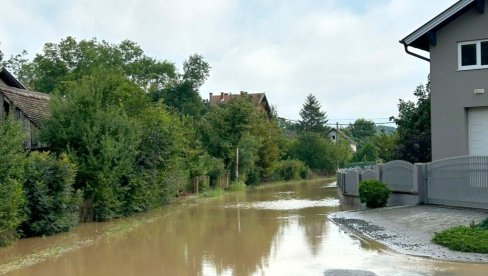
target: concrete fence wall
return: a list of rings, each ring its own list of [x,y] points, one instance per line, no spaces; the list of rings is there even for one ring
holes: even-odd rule
[[[463,156],[440,160],[424,164],[413,164],[399,160],[377,165],[372,168],[363,169],[359,168],[338,170],[337,175],[338,186],[344,196],[359,196],[358,191],[360,180],[373,179],[379,180],[386,184],[393,192],[389,205],[398,205],[424,203],[488,209],[488,156]]]

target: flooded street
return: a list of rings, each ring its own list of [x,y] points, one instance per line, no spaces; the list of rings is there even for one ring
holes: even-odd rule
[[[327,214],[347,209],[336,199],[336,188],[326,183],[318,183],[274,186],[251,190],[246,193],[231,193],[216,199],[187,200],[141,216],[104,223],[83,224],[72,232],[51,237],[20,240],[12,246],[0,249],[0,272],[9,275],[320,275],[338,269],[371,271],[379,275],[487,275],[488,265],[452,263],[406,256],[394,253],[376,243],[362,240],[342,230],[327,219]]]

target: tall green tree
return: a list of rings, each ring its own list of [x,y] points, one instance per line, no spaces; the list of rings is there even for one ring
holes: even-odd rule
[[[210,66],[201,55],[195,54],[188,57],[190,58],[183,63],[183,73],[178,75],[178,79],[172,85],[160,90],[154,91],[151,94],[153,101],[157,101],[162,98],[165,104],[176,109],[181,114],[199,118],[205,109],[204,104],[199,92],[199,89],[209,76]]]
[[[359,118],[361,119],[357,119],[354,123],[349,125],[349,130],[352,136],[356,142],[358,142],[360,147],[364,144],[369,143],[376,133],[376,128],[374,122],[363,118]]]
[[[329,139],[318,133],[308,132],[300,135],[291,145],[289,151],[290,157],[296,159],[303,161],[309,168],[318,173],[333,173],[337,168],[337,155],[336,147]]]
[[[266,178],[270,177],[278,163],[281,156],[281,133],[275,120],[269,120],[265,113],[258,111],[249,97],[244,96],[231,100],[228,104],[212,106],[211,110],[204,116],[200,125],[200,129],[202,137],[202,141],[211,156],[224,160],[226,169],[233,171],[236,157],[236,148],[240,148],[239,165],[240,176],[241,175],[250,182],[254,182],[258,180],[262,177]]]
[[[141,108],[140,98],[143,93],[137,86],[125,79],[121,74],[105,72],[101,74],[96,74],[84,77],[80,82],[71,83],[65,95],[58,95],[52,99],[51,115],[42,128],[42,138],[48,142],[52,150],[58,153],[67,152],[70,158],[77,164],[78,172],[74,187],[84,191],[85,200],[93,202],[94,218],[98,221],[104,221],[122,214],[123,198],[130,176],[133,172],[133,166],[139,140],[137,129],[128,117],[131,112],[138,112],[137,106]]]
[[[372,144],[368,143],[367,143],[357,150],[354,160],[354,161],[359,162],[374,162],[378,160],[378,154],[377,150]]]
[[[392,133],[388,134],[383,131],[374,136],[372,140],[372,144],[375,148],[378,154],[378,158],[384,162],[393,161],[396,157],[396,150],[398,142],[398,136],[397,132]]]
[[[431,151],[431,115],[430,102],[431,98],[430,75],[426,85],[419,85],[416,89],[414,93],[417,99],[416,102],[400,100],[398,106],[399,112],[399,116],[394,120],[398,127],[397,129],[398,135],[398,145],[396,149],[397,158],[414,163],[415,162],[430,162],[432,158]]]
[[[326,112],[321,111],[321,105],[314,95],[309,94],[306,99],[304,104],[299,114],[301,118],[299,121],[299,125],[301,132],[312,132],[319,133],[324,135],[328,131],[328,127],[326,125],[328,121],[327,119]]]
[[[96,70],[119,71],[144,90],[148,92],[162,89],[173,83],[177,76],[174,64],[167,61],[159,61],[145,55],[142,49],[134,42],[126,40],[118,44],[113,44],[95,39],[78,41],[69,36],[57,43],[45,43],[42,53],[37,54],[30,63],[22,55],[18,55],[16,60],[12,60],[11,66],[15,69],[14,73],[31,89],[42,92],[51,93],[57,90],[64,94],[67,88],[66,84],[70,81],[79,81],[83,76],[92,74]]]

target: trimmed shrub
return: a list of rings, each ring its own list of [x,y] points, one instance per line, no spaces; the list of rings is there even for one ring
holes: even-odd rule
[[[362,203],[366,203],[367,208],[377,208],[386,206],[391,190],[383,183],[379,181],[375,180],[366,180],[360,182],[359,187],[359,196]]]
[[[73,186],[75,181],[76,171],[75,166],[65,154],[61,155],[59,159],[47,152],[32,152],[29,157],[26,167],[26,180],[24,184],[24,189],[27,200],[27,210],[28,218],[22,226],[23,233],[28,236],[39,235],[52,235],[61,232],[68,231],[79,224],[79,208],[82,196],[80,191],[74,191]]]
[[[0,123],[0,246],[5,246],[18,237],[17,229],[24,219],[23,207],[25,203],[25,198],[22,188],[22,184],[24,180],[24,165],[26,158],[23,147],[24,135],[19,124],[9,119]]]

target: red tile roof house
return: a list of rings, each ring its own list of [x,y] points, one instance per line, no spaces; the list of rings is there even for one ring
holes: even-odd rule
[[[460,0],[400,41],[404,45],[406,52],[420,58],[430,62],[431,86],[431,122],[432,144],[432,159],[436,160],[449,157],[469,155],[488,155],[488,13],[484,12],[488,0]],[[411,48],[417,48],[416,53],[410,52]]]
[[[20,121],[27,135],[24,145],[25,149],[37,150],[46,148],[47,144],[42,144],[39,139],[39,128],[41,127],[42,121],[45,118],[50,115],[49,105],[50,97],[48,94],[30,91],[4,68],[0,68],[0,120],[4,120],[7,116],[11,115],[16,120]]]
[[[258,110],[263,111],[267,113],[269,118],[271,115],[271,106],[270,106],[265,93],[248,93],[241,90],[240,94],[236,94],[221,92],[220,94],[214,95],[211,92],[209,95],[209,102],[211,105],[218,104],[223,104],[227,103],[231,100],[245,95],[246,96],[250,97],[250,98]]]

